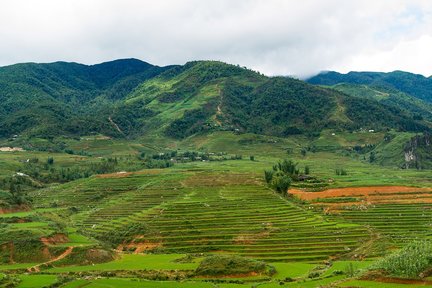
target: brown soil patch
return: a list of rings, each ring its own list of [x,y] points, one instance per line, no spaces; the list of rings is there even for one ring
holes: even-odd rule
[[[26,151],[22,148],[18,147],[0,147],[0,152],[21,152]]]
[[[63,253],[56,257],[48,261],[34,266],[27,269],[28,272],[40,272],[40,268],[41,266],[45,266],[52,263],[60,260],[63,259],[72,253],[74,247],[68,247]],[[49,257],[51,257],[51,256],[47,247],[45,247],[43,251],[43,254]]]
[[[21,212],[29,211],[30,210],[28,206],[23,205],[12,208],[0,208],[0,214],[5,214]]]
[[[117,173],[101,174],[100,174],[95,177],[100,178],[120,178],[127,177],[133,174],[132,172],[115,172]]]
[[[66,243],[69,241],[68,237],[64,234],[55,234],[54,236],[50,237],[44,237],[40,238],[41,242],[45,245],[49,246],[50,245],[54,245],[59,244]]]
[[[392,197],[397,199],[399,197],[394,193],[419,192],[428,192],[432,191],[432,188],[422,188],[403,186],[373,186],[369,187],[356,187],[340,188],[330,189],[318,192],[307,192],[302,190],[296,189],[290,189],[288,192],[304,200],[311,200],[319,198],[346,197],[363,197],[378,193],[383,194],[389,193],[393,194]],[[402,194],[405,196],[407,194]],[[365,198],[368,199],[368,197]]]
[[[133,175],[153,175],[160,174],[162,171],[162,169],[148,169],[144,171],[134,172],[125,172],[125,171],[113,173],[103,174],[99,174],[95,176],[98,178],[118,178],[127,177]]]
[[[98,136],[93,139],[97,140],[111,140],[112,138],[108,136],[100,135],[102,136]]]
[[[162,169],[146,169],[146,170],[135,172],[134,173],[134,174],[139,175],[154,175],[159,174],[163,172],[166,172],[166,169],[165,171]]]
[[[269,236],[271,231],[269,230],[265,230],[267,231],[263,231],[257,234],[251,235],[240,235],[234,238],[233,242],[236,244],[252,244],[256,242],[257,240],[268,237]]]
[[[130,249],[134,249],[134,254],[137,254],[156,249],[157,248],[162,247],[162,243],[158,242],[148,242],[146,241],[142,242],[142,240],[145,237],[141,235],[136,237],[129,243],[120,244],[117,248],[118,251],[122,251]]]

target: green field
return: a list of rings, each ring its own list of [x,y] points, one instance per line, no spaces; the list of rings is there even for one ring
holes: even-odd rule
[[[205,137],[198,135],[179,142],[164,143],[162,138],[144,139],[132,143],[89,137],[84,140],[68,140],[75,150],[86,150],[93,156],[80,156],[45,152],[5,152],[0,155],[0,160],[9,164],[2,167],[5,177],[22,165],[19,160],[27,157],[54,158],[56,167],[72,167],[78,163],[89,165],[111,155],[117,155],[121,162],[122,173],[114,172],[103,175],[93,175],[64,183],[50,183],[38,188],[28,188],[27,192],[32,201],[25,211],[12,211],[0,215],[2,271],[5,275],[0,284],[16,283],[17,287],[42,287],[54,284],[65,287],[278,287],[421,287],[418,283],[407,284],[383,283],[362,278],[374,262],[410,242],[419,239],[430,239],[432,234],[431,203],[387,203],[362,206],[348,204],[361,198],[348,195],[309,202],[277,194],[264,183],[263,172],[281,159],[288,158],[298,162],[299,170],[309,165],[312,175],[321,180],[321,189],[348,187],[395,185],[412,186],[413,192],[403,194],[414,199],[427,199],[429,192],[416,192],[415,187],[432,187],[430,171],[407,170],[369,163],[363,156],[347,149],[355,144],[378,143],[384,134],[340,133],[335,137],[328,131],[312,141],[300,136],[285,138],[267,137],[250,134],[236,135],[230,132],[216,132]],[[275,272],[226,275],[222,277],[199,277],[193,272],[208,255],[236,255],[265,262]],[[242,159],[209,161],[177,161],[172,167],[161,169],[127,169],[127,162],[136,167],[142,150],[149,151],[198,151],[215,154],[242,155]],[[337,213],[326,213],[326,207],[333,204],[342,205]],[[314,184],[294,182],[292,187],[312,189]],[[396,191],[385,199],[403,199],[403,195]],[[348,175],[334,175],[337,168],[346,169]],[[301,149],[314,146],[314,150],[302,155]]]

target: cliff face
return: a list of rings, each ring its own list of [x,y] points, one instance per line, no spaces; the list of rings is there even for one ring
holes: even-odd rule
[[[404,168],[430,169],[432,166],[432,145],[431,147],[432,139],[432,135],[428,133],[424,133],[423,135],[417,135],[411,138],[409,142],[407,142],[404,148],[404,160],[405,158]]]

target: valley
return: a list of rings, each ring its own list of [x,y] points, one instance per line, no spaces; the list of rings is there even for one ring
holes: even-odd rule
[[[315,86],[289,77],[266,77],[254,71],[215,61],[195,61],[182,66],[159,67],[129,59],[89,66],[59,62],[52,64],[20,64],[15,67],[0,68],[0,83],[8,87],[23,85],[23,94],[11,88],[0,94],[7,108],[0,111],[0,287],[315,287],[418,287],[432,285],[430,258],[422,256],[429,247],[432,233],[432,176],[428,169],[432,163],[428,156],[431,125],[424,100],[398,92],[396,96],[387,96],[387,90],[372,89],[375,96],[367,94],[364,86]],[[20,74],[21,68],[47,86],[36,85]],[[277,181],[288,175],[287,189],[278,190]],[[414,268],[406,269],[403,258],[415,262]],[[29,106],[40,118],[27,117]],[[30,97],[36,97],[37,104],[26,103]],[[283,163],[292,163],[289,175]],[[383,104],[381,97],[394,97]],[[62,85],[62,93],[54,92]],[[16,105],[18,99],[26,104]]]

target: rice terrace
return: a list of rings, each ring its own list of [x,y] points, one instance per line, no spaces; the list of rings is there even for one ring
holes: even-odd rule
[[[246,288],[385,287],[391,288],[432,287],[432,57],[432,4],[427,1],[355,0],[253,1],[141,0],[62,0],[0,0],[0,111],[0,288],[109,288],[113,287],[184,288]]]

